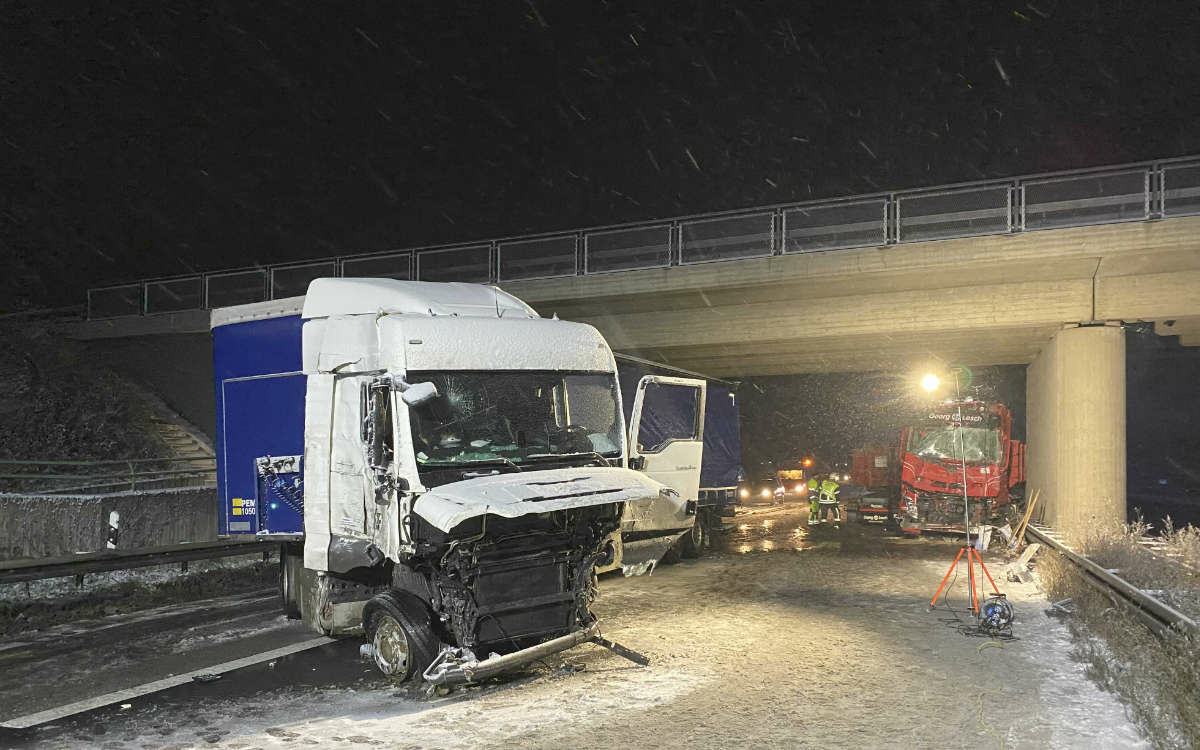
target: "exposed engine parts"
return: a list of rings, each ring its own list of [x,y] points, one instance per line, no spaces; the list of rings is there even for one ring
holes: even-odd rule
[[[604,556],[603,541],[618,526],[615,506],[598,506],[514,519],[483,517],[477,534],[447,540],[433,548],[420,567],[428,572],[430,583],[430,605],[447,629],[448,641],[468,650],[516,650],[535,643],[552,633],[589,626],[594,620],[589,607],[595,597],[594,564]]]
[[[963,509],[963,498],[960,490],[958,494],[950,493],[932,493],[914,490],[906,487],[901,499],[901,512],[909,519],[932,525],[961,525],[964,516]],[[980,499],[972,497],[970,501],[970,516],[972,526],[985,522],[991,517],[993,504],[990,499]]]
[[[621,505],[612,503],[511,518],[487,515],[472,519],[446,534],[426,524],[418,528],[416,554],[392,567],[390,590],[375,596],[363,609],[362,623],[375,661],[384,672],[401,680],[420,674],[433,684],[471,681],[533,659],[542,652],[551,653],[591,639],[599,630],[590,608],[596,596],[595,564],[604,557],[606,539],[618,528]]]

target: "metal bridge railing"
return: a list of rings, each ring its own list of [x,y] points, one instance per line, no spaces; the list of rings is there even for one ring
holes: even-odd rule
[[[502,238],[479,242],[341,256],[312,261],[155,279],[88,290],[87,318],[98,319],[205,309],[303,295],[311,279],[330,276],[362,276],[487,283],[556,278],[903,243],[1156,219],[1200,214],[1200,156],[951,185],[937,188],[887,192],[839,199],[785,204],[622,225]]]

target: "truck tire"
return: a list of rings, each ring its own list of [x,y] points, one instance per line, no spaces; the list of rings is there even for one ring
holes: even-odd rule
[[[701,556],[707,536],[706,517],[702,510],[697,516],[691,529],[685,533],[678,543],[683,557],[688,558],[697,558]]]
[[[302,545],[293,543],[285,543],[280,545],[279,570],[279,592],[281,608],[287,618],[295,620],[301,618],[301,612],[299,598],[299,588],[303,566]]]
[[[364,608],[363,621],[364,633],[368,642],[372,644],[373,659],[381,672],[397,681],[404,681],[423,674],[438,655],[441,645],[433,629],[431,615],[425,603],[407,592],[393,590],[374,596]]]

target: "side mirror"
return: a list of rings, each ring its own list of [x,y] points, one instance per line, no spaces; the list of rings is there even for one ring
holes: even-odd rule
[[[410,407],[416,407],[428,402],[440,395],[434,383],[430,382],[422,382],[413,384],[402,387],[401,400]]]

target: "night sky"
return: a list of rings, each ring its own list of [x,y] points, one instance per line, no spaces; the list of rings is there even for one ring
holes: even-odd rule
[[[536,0],[458,5],[446,2],[338,4],[218,0],[201,6],[169,0],[132,9],[111,3],[4,2],[0,35],[0,309],[80,304],[85,286],[151,276],[642,219],[724,208],[1199,153],[1200,15],[1195,2],[850,2],[552,3]]]

